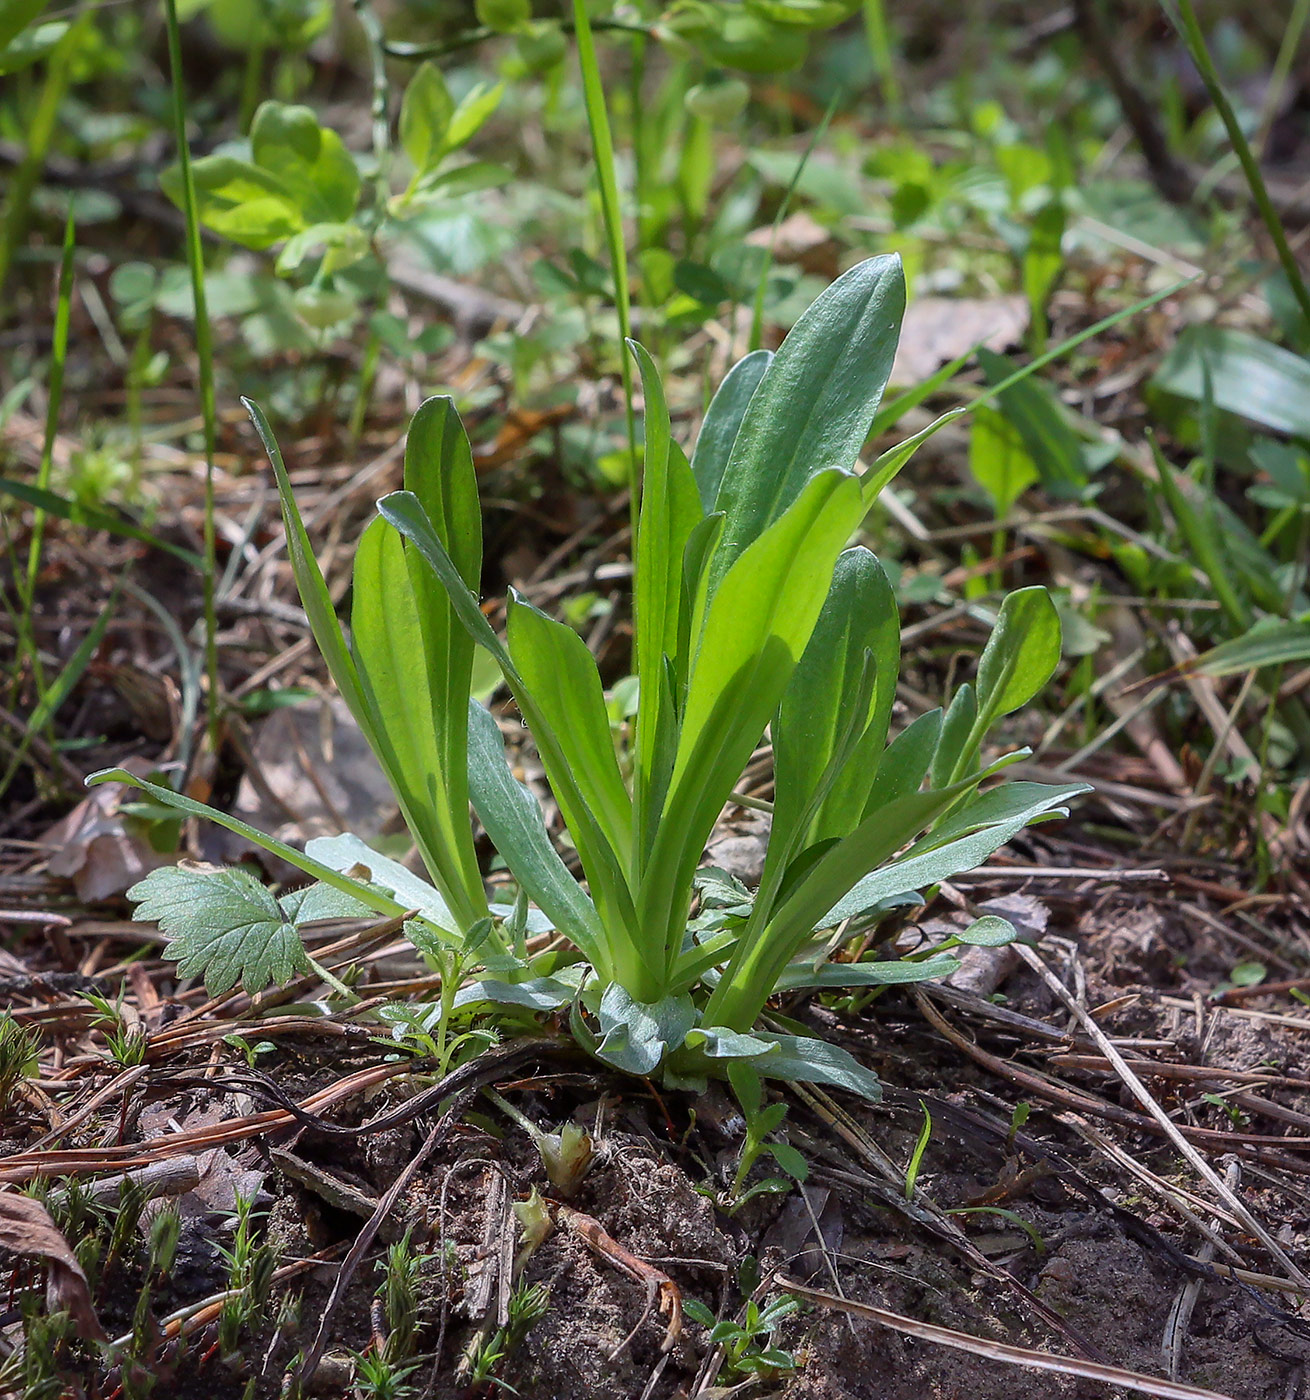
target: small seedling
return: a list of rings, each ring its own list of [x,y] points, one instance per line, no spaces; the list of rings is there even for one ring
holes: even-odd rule
[[[783,1321],[801,1308],[800,1300],[788,1294],[782,1294],[762,1309],[754,1299],[748,1301],[741,1319],[726,1319],[719,1321],[705,1305],[691,1298],[683,1302],[686,1315],[708,1329],[710,1346],[725,1348],[721,1379],[730,1380],[744,1376],[765,1377],[796,1368],[796,1359],[793,1353],[770,1344],[771,1334]]]
[[[277,1258],[271,1244],[256,1239],[256,1219],[253,1198],[237,1194],[235,1202],[233,1243],[230,1248],[219,1248],[227,1264],[226,1298],[223,1304],[218,1323],[220,1347],[226,1356],[237,1352],[241,1333],[257,1316],[267,1299]]]
[[[395,1363],[389,1356],[375,1351],[361,1353],[351,1353],[355,1363],[354,1393],[358,1400],[411,1400],[419,1394],[419,1388],[408,1381],[419,1368],[420,1362]]]
[[[729,1067],[729,1077],[745,1121],[745,1139],[733,1182],[729,1208],[735,1212],[757,1195],[789,1191],[795,1183],[802,1183],[808,1178],[808,1165],[800,1152],[788,1143],[770,1140],[770,1135],[778,1130],[787,1112],[787,1105],[781,1102],[765,1105],[763,1101],[763,1085],[759,1075],[750,1065],[734,1064]],[[763,1154],[769,1154],[790,1179],[769,1177],[747,1188],[746,1183],[752,1168]]]
[[[591,1136],[581,1125],[571,1122],[565,1123],[556,1134],[545,1132],[495,1090],[486,1089],[487,1096],[530,1137],[541,1158],[547,1176],[555,1190],[566,1199],[574,1197],[593,1161],[595,1150]]]
[[[18,1082],[36,1075],[39,1063],[40,1041],[35,1032],[25,1027],[8,1011],[0,1013],[0,1103],[8,1104]]]
[[[395,1364],[410,1358],[413,1352],[418,1314],[417,1286],[422,1259],[412,1248],[411,1231],[407,1230],[401,1239],[391,1244],[378,1266],[385,1276],[378,1296],[382,1300],[387,1327],[386,1358]]]
[[[85,990],[78,993],[94,1010],[90,1024],[104,1033],[108,1047],[110,1058],[122,1068],[137,1066],[143,1062],[147,1043],[144,1028],[138,1023],[130,1022],[124,1011],[124,993],[121,987],[118,996],[112,1001],[101,993]]]
[[[926,1104],[920,1099],[920,1107],[923,1113],[923,1123],[908,1165],[905,1178],[905,1199],[912,1202],[923,1158],[931,1137],[932,1119]]]

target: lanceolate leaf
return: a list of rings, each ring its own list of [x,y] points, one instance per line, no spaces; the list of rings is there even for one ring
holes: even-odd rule
[[[867,798],[863,813],[865,818],[900,798],[918,791],[928,771],[938,744],[943,723],[943,713],[940,708],[921,715],[909,725],[888,745],[879,763],[878,778]]]
[[[1071,794],[1086,790],[1085,785],[1071,788],[1049,788],[1046,800],[1030,804],[1031,809],[1018,816],[996,822],[917,854],[913,851],[903,858],[864,877],[816,922],[815,927],[829,928],[897,896],[933,885],[980,864],[1032,822],[1049,813],[1068,813],[1060,804]]]
[[[654,772],[659,735],[672,733],[674,696],[666,690],[665,657],[673,659],[675,681],[679,668],[679,626],[684,585],[683,564],[688,538],[702,516],[695,480],[682,452],[671,444],[669,415],[658,370],[647,351],[634,341],[629,344],[641,374],[645,401],[645,453],[635,565],[634,608],[636,667],[642,686],[637,722],[635,786],[639,845],[644,847],[668,774]]]
[[[737,1029],[749,1029],[783,970],[822,922],[826,912],[868,872],[879,866],[940,815],[970,784],[964,783],[948,789],[912,794],[884,807],[823,853],[780,903],[768,922],[752,939],[742,939],[706,1008],[706,1020]]]
[[[876,1074],[862,1065],[846,1051],[837,1046],[812,1038],[758,1033],[777,1048],[775,1052],[763,1055],[751,1062],[762,1076],[783,1080],[820,1083],[852,1091],[872,1102],[879,1102],[882,1096],[881,1084]]]
[[[1215,676],[1226,676],[1269,665],[1303,662],[1310,659],[1310,620],[1286,621],[1265,618],[1243,635],[1217,645],[1179,669],[1186,674],[1198,673]]]
[[[509,649],[523,683],[556,739],[561,759],[583,793],[590,810],[612,848],[626,863],[632,843],[632,806],[619,769],[597,663],[574,628],[550,618],[512,591],[507,607],[507,636]],[[548,753],[542,753],[553,782],[555,770]]]
[[[1090,789],[1083,783],[1056,785],[1018,781],[1002,783],[972,798],[936,826],[930,836],[924,838],[910,853],[915,854],[931,845],[938,845],[987,826],[1019,819],[1030,822],[1049,810],[1062,809],[1064,804]]]
[[[807,842],[842,834],[858,824],[883,751],[899,668],[899,621],[894,596],[878,561],[867,549],[847,549],[838,559],[829,593],[807,646],[785,692],[772,730],[776,792],[771,845],[799,818],[834,753],[844,727],[853,719],[860,739],[803,836]],[[858,717],[851,714],[861,688],[867,657],[873,659],[874,687]]]
[[[1057,666],[1061,655],[1061,626],[1058,613],[1047,591],[1038,585],[1009,594],[1003,602],[996,623],[979,662],[976,682],[978,715],[971,736],[952,773],[958,779],[975,759],[982,741],[994,721],[1024,706],[1044,687]]]
[[[372,744],[374,738],[359,686],[357,673],[331,599],[298,509],[278,444],[263,412],[252,400],[243,398],[242,403],[252,420],[273,467],[278,488],[286,536],[286,547],[299,593],[316,642],[340,693]]]
[[[467,793],[465,745],[459,745],[460,775],[449,772],[448,757],[440,752],[431,688],[430,664],[406,561],[404,541],[386,522],[378,518],[368,527],[356,550],[352,619],[352,644],[363,698],[372,719],[371,738],[429,871],[464,931],[486,914],[485,897],[473,852],[465,799],[459,812],[450,804],[448,782],[453,777],[455,791]]]
[[[759,350],[746,355],[729,370],[710,403],[699,433],[691,464],[703,507],[707,511],[714,509],[721,481],[749,403],[773,358],[773,351]]]
[[[663,954],[674,958],[681,946],[685,906],[681,891],[689,891],[695,867],[710,829],[768,723],[813,628],[829,586],[836,557],[863,511],[857,478],[832,470],[812,479],[794,505],[739,558],[710,604],[691,674],[672,781],[641,893],[642,930],[661,929]]]
[[[793,964],[784,970],[778,984],[779,991],[806,988],[861,987],[904,985],[946,977],[960,968],[959,959],[942,952],[921,960],[897,959],[868,962],[825,963],[817,968],[803,964]]]
[[[456,931],[455,920],[439,891],[398,862],[375,851],[354,833],[343,833],[335,836],[313,838],[306,843],[306,855],[341,873],[364,870],[370,883],[389,891],[401,909],[416,911],[438,927],[451,933]]]
[[[495,657],[534,738],[565,821],[582,860],[620,975],[645,991],[658,994],[663,979],[650,959],[649,943],[638,935],[636,916],[625,867],[592,811],[590,800],[570,766],[558,736],[518,670],[511,655],[490,626],[413,493],[404,491],[385,496],[378,504],[379,513],[414,544],[448,594],[456,615],[472,637]]]
[[[748,405],[721,480],[714,508],[726,512],[725,530],[713,565],[712,590],[743,551],[798,498],[808,479],[827,468],[851,469],[864,443],[892,367],[905,301],[904,280],[898,255],[865,260],[836,280],[801,317],[768,367]]]
[[[516,879],[561,933],[565,934],[606,978],[613,974],[604,935],[592,903],[560,858],[547,832],[539,805],[531,792],[514,778],[507,765],[504,744],[494,718],[481,704],[469,703],[469,759],[471,796],[476,812],[498,852],[502,855]]]

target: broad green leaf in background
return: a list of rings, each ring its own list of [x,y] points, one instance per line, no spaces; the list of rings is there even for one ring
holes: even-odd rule
[[[1310,436],[1310,361],[1249,332],[1212,325],[1187,327],[1163,361],[1151,382],[1155,389],[1199,403],[1204,403],[1206,370],[1208,364],[1214,406],[1276,431],[1302,437]]]
[[[970,436],[969,459],[970,472],[989,497],[995,517],[1004,519],[1027,487],[1039,479],[1039,474],[1017,428],[998,410],[985,405],[975,410]]]
[[[306,225],[342,222],[350,218],[357,204],[361,181],[356,163],[336,133],[320,124],[312,107],[266,100],[256,111],[251,128],[251,147],[254,164],[281,182],[298,206]]]
[[[260,251],[300,231],[309,224],[295,196],[276,176],[247,161],[227,155],[213,155],[197,159],[192,165],[199,217],[207,227],[242,246]],[[161,188],[176,205],[182,201],[183,194],[179,170],[174,166],[160,175]]]
[[[0,0],[0,49],[4,49],[47,8],[48,0]]]
[[[261,250],[315,225],[341,224],[350,220],[358,201],[360,178],[355,162],[335,132],[320,126],[312,108],[266,100],[256,111],[251,130],[251,160],[229,155],[211,155],[195,161],[192,167],[199,217],[205,225],[242,246]],[[160,184],[170,199],[180,205],[184,198],[179,167],[163,171]]]
[[[798,26],[804,28],[826,28],[834,26],[852,17],[860,7],[861,0],[744,0],[748,8],[777,24]]]
[[[664,21],[670,31],[694,45],[714,63],[754,74],[772,74],[793,70],[804,61],[808,46],[805,27],[796,24],[778,25],[743,5],[712,3],[696,0],[696,3],[679,5],[670,10]]]
[[[1284,620],[1265,618],[1256,623],[1244,634],[1211,648],[1179,669],[1190,674],[1198,673],[1217,677],[1241,673],[1264,666],[1310,661],[1310,620]]]
[[[399,120],[400,143],[419,177],[426,174],[437,165],[446,149],[446,139],[455,105],[440,69],[432,61],[425,61],[417,69],[406,86]]]
[[[999,411],[1021,438],[1046,490],[1056,498],[1079,499],[1088,487],[1088,463],[1085,449],[1049,386],[1034,377],[1002,390],[998,396]],[[1016,366],[1007,358],[981,347],[977,357],[990,386],[1001,384],[1015,372]]]
[[[446,152],[453,151],[465,144],[477,133],[495,111],[504,93],[504,84],[477,83],[458,103],[449,121],[445,139]]]

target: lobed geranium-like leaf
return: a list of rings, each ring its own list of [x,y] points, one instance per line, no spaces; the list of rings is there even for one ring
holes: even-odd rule
[[[243,870],[171,865],[154,870],[128,890],[128,897],[137,902],[136,918],[156,922],[167,937],[166,955],[177,962],[182,976],[201,976],[210,995],[221,995],[240,982],[247,993],[258,992],[272,983],[282,985],[311,967],[299,932],[301,925],[324,919],[363,917],[371,911],[340,891],[319,885],[278,898]]]

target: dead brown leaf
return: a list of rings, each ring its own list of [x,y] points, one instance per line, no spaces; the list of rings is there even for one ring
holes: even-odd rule
[[[87,1341],[108,1342],[108,1337],[97,1316],[91,1299],[87,1278],[66,1239],[38,1200],[15,1192],[0,1192],[0,1246],[13,1253],[45,1262],[48,1270],[47,1305],[51,1311],[68,1311],[80,1337]]]
[[[965,354],[980,344],[1000,354],[1022,340],[1030,316],[1026,297],[1014,295],[992,297],[962,298],[925,296],[914,299],[907,307],[890,383],[905,386],[917,384],[948,362]]]
[[[52,851],[46,866],[51,874],[71,879],[78,898],[86,904],[98,903],[125,891],[151,870],[170,861],[171,857],[153,851],[137,823],[135,830],[119,809],[139,796],[133,789],[116,784],[96,788],[41,838],[41,844]],[[152,772],[152,765],[136,756],[129,756],[121,765],[142,778]]]

